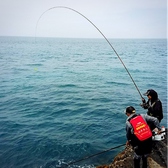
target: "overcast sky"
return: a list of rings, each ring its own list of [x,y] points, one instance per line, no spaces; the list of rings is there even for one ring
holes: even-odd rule
[[[0,0],[0,36],[35,36],[36,24],[41,14],[50,8],[58,6],[64,6],[72,8],[83,14],[97,26],[107,38],[167,38],[167,4],[166,0]],[[57,8],[48,11],[42,16],[38,23],[36,35],[46,37],[68,37],[79,38],[83,37],[88,38],[102,38],[101,34],[84,18],[80,15],[70,10],[62,8]]]

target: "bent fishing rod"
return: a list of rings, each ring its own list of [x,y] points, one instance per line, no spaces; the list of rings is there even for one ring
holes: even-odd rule
[[[143,99],[142,95],[139,89],[138,88],[138,87],[135,82],[133,78],[127,68],[119,55],[112,45],[106,37],[95,24],[84,15],[76,10],[69,7],[63,6],[56,6],[51,8],[50,8],[43,12],[39,18],[36,25],[35,37],[36,37],[37,27],[40,20],[43,15],[47,12],[53,9],[60,8],[68,9],[69,10],[73,11],[78,14],[80,15],[92,24],[104,38],[110,46],[114,52],[117,56],[124,67],[125,69],[132,81],[139,94],[141,98],[142,99]]]

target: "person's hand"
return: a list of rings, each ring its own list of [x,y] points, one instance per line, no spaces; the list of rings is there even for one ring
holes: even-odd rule
[[[141,107],[145,109],[151,108],[150,107],[147,103],[143,103],[139,105],[141,106]]]
[[[142,96],[142,103],[145,104],[146,102],[146,101]]]
[[[140,104],[141,107],[145,109],[146,107],[147,109],[147,104],[145,103]]]
[[[130,146],[130,142],[128,140],[126,143],[126,146]]]
[[[144,103],[140,104],[141,107],[144,108],[144,104],[142,104]]]
[[[158,130],[157,133],[159,135],[163,132],[160,130]]]

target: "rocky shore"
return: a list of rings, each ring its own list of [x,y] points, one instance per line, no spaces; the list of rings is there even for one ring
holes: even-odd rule
[[[167,135],[168,130],[166,128],[166,132],[165,139],[160,141],[153,141],[153,149],[151,153],[148,158],[148,167],[151,168],[167,168],[167,148],[168,150],[167,143]],[[127,147],[120,153],[115,157],[111,164],[107,165],[98,166],[97,168],[134,168],[133,163],[133,157],[134,153],[130,145],[129,147]]]

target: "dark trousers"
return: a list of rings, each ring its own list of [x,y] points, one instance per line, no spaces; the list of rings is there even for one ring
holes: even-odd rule
[[[140,168],[141,163],[140,165],[141,159],[142,161],[142,168],[147,168],[147,158],[152,149],[152,138],[149,139],[139,143],[138,145],[134,147],[134,153],[135,151],[134,156],[134,168]]]
[[[143,156],[136,158],[138,157],[134,157],[134,168],[140,168],[140,162],[142,158],[142,168],[147,168],[147,155],[141,155]]]
[[[131,141],[131,145],[133,146],[134,152],[134,168],[140,168],[141,162],[142,159],[142,168],[147,168],[147,157],[150,152],[151,152],[152,148],[152,137],[148,139],[143,141],[139,141],[135,136],[131,137],[133,138]]]

